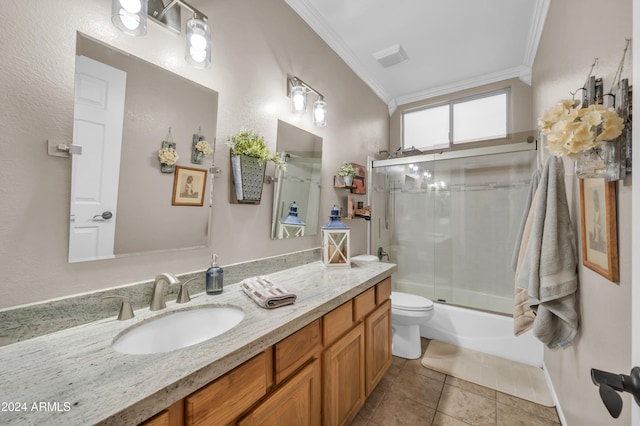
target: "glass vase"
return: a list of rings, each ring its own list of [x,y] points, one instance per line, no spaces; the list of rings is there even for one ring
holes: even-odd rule
[[[592,148],[585,152],[575,159],[575,167],[574,169],[576,177],[581,179],[588,178],[605,178],[606,181],[612,181],[620,179],[620,170],[619,151],[615,142],[606,141],[602,146]]]

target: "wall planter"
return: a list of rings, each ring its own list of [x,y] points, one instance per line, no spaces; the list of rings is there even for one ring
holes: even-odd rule
[[[230,180],[230,203],[242,203],[259,204],[261,196],[264,179],[266,163],[269,161],[273,162],[277,168],[284,168],[277,153],[272,153],[268,148],[263,138],[255,131],[243,129],[229,138],[226,143],[230,150],[231,177]]]
[[[237,203],[251,203],[258,204],[261,199],[266,166],[266,162],[260,163],[259,158],[251,157],[244,155],[231,155],[231,166],[235,197]]]

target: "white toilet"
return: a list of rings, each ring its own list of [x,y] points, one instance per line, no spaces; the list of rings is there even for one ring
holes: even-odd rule
[[[422,356],[419,325],[429,320],[433,315],[434,306],[432,301],[421,296],[399,292],[392,292],[391,296],[392,306],[392,355],[408,359],[416,359]]]

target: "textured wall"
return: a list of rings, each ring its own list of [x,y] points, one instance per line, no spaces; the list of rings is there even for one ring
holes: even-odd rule
[[[634,404],[629,394],[624,394],[624,408],[621,417],[614,421],[606,411],[590,378],[590,369],[595,368],[628,374],[631,367],[631,232],[631,176],[618,184],[618,242],[620,273],[620,283],[612,283],[597,273],[579,265],[580,287],[578,297],[578,307],[581,317],[581,328],[571,347],[555,351],[545,350],[544,360],[559,398],[568,425],[630,424],[630,407]],[[602,0],[566,0],[551,3],[533,69],[534,111],[537,118],[560,99],[571,98],[570,92],[582,87],[594,58],[599,58],[599,64],[594,74],[603,77],[605,92],[609,89],[621,58],[626,39],[632,36],[631,0],[617,1],[614,8]],[[572,213],[572,219],[578,236],[580,227],[578,181],[573,174],[573,161],[568,159],[565,163],[568,195]],[[631,63],[629,50],[622,78],[631,78]]]
[[[0,86],[1,146],[4,159],[0,168],[0,265],[4,276],[0,285],[0,308],[147,280],[163,271],[182,273],[204,269],[208,266],[211,251],[217,252],[223,265],[316,247],[320,244],[317,236],[273,242],[270,235],[272,186],[265,186],[262,203],[258,206],[228,204],[228,153],[223,143],[229,135],[246,126],[263,134],[271,148],[275,149],[278,118],[323,137],[323,161],[320,223],[327,219],[331,206],[347,195],[332,188],[332,176],[344,160],[365,164],[366,156],[388,147],[388,115],[386,106],[282,0],[192,0],[192,4],[210,17],[213,42],[213,66],[205,71],[192,68],[184,61],[184,39],[150,22],[147,37],[133,38],[118,31],[110,22],[110,2],[103,0],[71,1],[10,0],[3,3],[3,12],[0,16]],[[75,47],[77,30],[219,92],[216,162],[224,171],[214,184],[214,202],[210,249],[142,255],[87,263],[67,264],[71,161],[46,155],[45,140],[70,141],[72,136]],[[321,129],[313,127],[309,115],[297,119],[290,114],[286,88],[286,74],[297,75],[324,94],[329,106],[329,126]],[[363,220],[351,221],[354,253],[366,251],[366,226]]]

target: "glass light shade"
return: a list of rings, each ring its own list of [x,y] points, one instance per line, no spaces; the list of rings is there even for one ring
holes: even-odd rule
[[[203,20],[195,18],[192,18],[186,21],[186,43],[185,58],[188,63],[194,67],[202,69],[207,68],[211,62],[211,43],[210,26]]]
[[[300,85],[297,85],[292,88],[290,93],[291,99],[291,107],[293,113],[301,114],[306,112],[307,101],[307,97],[306,88]]]
[[[148,0],[112,0],[112,14],[111,18],[113,25],[128,35],[137,36],[144,36],[147,32],[147,14]]]
[[[313,105],[313,124],[318,127],[325,127],[327,124],[327,103],[322,99],[318,99]]]

